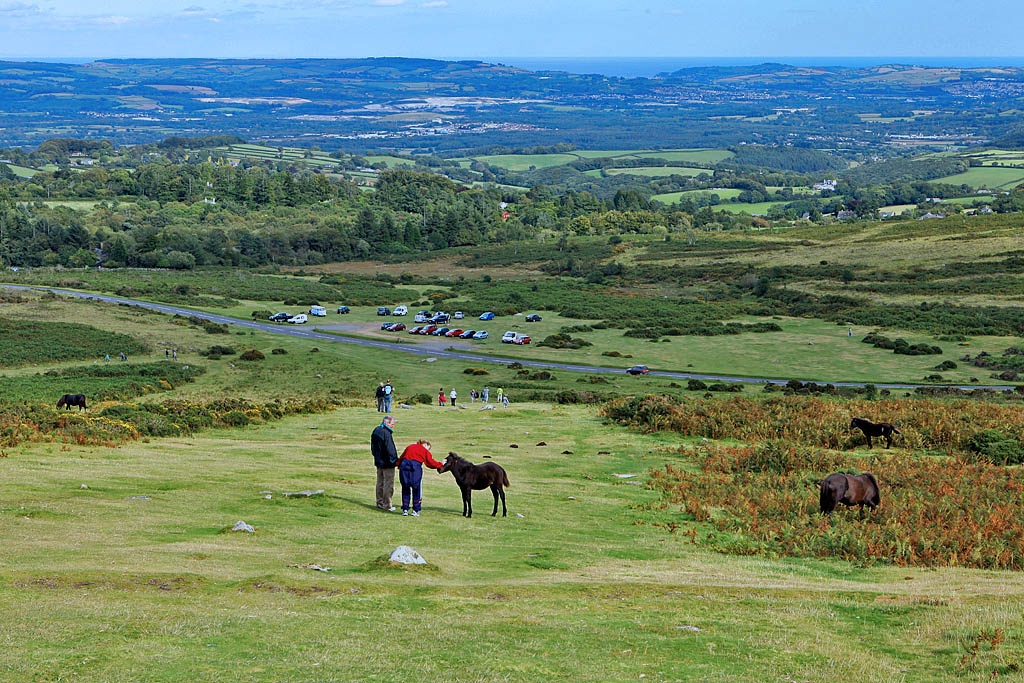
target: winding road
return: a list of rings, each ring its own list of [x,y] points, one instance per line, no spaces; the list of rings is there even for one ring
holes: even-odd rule
[[[182,307],[105,295],[55,288],[0,284],[0,288],[27,291],[47,291],[63,295],[118,304],[132,305],[169,314],[192,316],[214,322],[237,326],[274,334],[286,335],[299,338],[349,344],[429,357],[504,364],[519,363],[525,367],[562,370],[582,373],[623,375],[623,370],[597,366],[499,357],[458,351],[429,348],[414,344],[397,344],[393,342],[370,340],[324,333],[311,328],[244,320]],[[651,370],[648,375],[661,377],[756,384],[786,384],[789,379],[728,376],[708,374]],[[962,385],[953,387],[966,390],[981,389],[1008,390],[1014,387],[1002,385]],[[926,385],[890,383],[874,383],[877,388],[898,389],[912,389]],[[867,383],[858,382],[826,382],[837,386],[860,387]]]

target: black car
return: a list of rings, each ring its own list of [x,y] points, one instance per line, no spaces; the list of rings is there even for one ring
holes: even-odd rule
[[[525,317],[525,322],[538,322],[542,320],[542,316],[535,314],[530,314]]]
[[[446,313],[438,313],[432,318],[430,322],[437,324],[441,324],[449,322],[450,318],[450,315]]]
[[[458,338],[466,339],[470,338],[474,335],[476,331],[474,330],[467,330],[462,333],[463,334],[457,335],[460,337]]]
[[[446,327],[442,327],[434,330],[431,334],[434,336],[442,336],[446,334],[451,329]]]
[[[636,365],[626,370],[627,373],[633,375],[641,375],[648,374],[649,370],[648,366],[642,365]]]
[[[383,330],[390,330],[392,326],[397,323],[390,322],[386,322],[381,324],[380,329]]]
[[[339,306],[337,309],[337,313],[340,314],[346,314],[350,313],[350,311],[349,307],[345,306]]]
[[[383,307],[378,307],[377,311],[377,315],[379,316],[383,316],[390,315],[391,313],[390,308],[386,307],[381,306]]]
[[[283,312],[272,315],[268,318],[270,321],[277,322],[284,322],[292,317],[290,314]]]

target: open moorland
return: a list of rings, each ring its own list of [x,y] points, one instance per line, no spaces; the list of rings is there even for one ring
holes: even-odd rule
[[[1024,507],[1021,337],[1024,333],[1018,221],[1012,214],[917,221],[592,236],[451,249],[391,261],[294,267],[287,273],[228,267],[184,269],[24,269],[4,272],[4,282],[113,294],[247,320],[324,305],[328,316],[286,329],[335,332],[339,341],[309,339],[38,291],[0,289],[0,461],[5,483],[0,499],[2,670],[12,680],[312,679],[603,680],[831,680],[855,668],[865,680],[1017,680],[1024,662]],[[490,492],[476,492],[473,518],[461,517],[461,497],[451,475],[424,474],[424,514],[417,519],[375,509],[368,433],[379,421],[372,390],[387,378],[394,382],[398,447],[426,437],[439,457],[450,451],[508,470],[508,517],[490,517]],[[832,471],[874,473],[882,492],[879,509],[818,514],[818,482]],[[464,312],[460,325],[490,332],[487,341],[467,341],[380,330],[381,321],[405,323],[420,309]],[[674,371],[795,380],[777,387],[623,374],[633,363]],[[869,450],[852,416],[897,424],[895,446]],[[486,362],[488,356],[614,367],[615,373],[550,370]],[[511,405],[487,410],[469,394],[484,387],[508,393]],[[429,564],[409,567],[386,561],[397,545],[413,546]],[[89,394],[88,411],[58,411],[55,400],[74,391]],[[459,408],[437,407],[437,389],[457,389]],[[352,346],[345,337],[394,341],[395,349]],[[430,356],[449,347],[481,355],[480,361]],[[529,346],[499,343],[508,329],[533,336]],[[376,308],[409,305],[411,316],[377,316]],[[950,385],[1004,385],[1008,391],[954,389]],[[891,381],[922,386],[889,390],[874,386]],[[231,532],[239,520],[255,531]],[[868,386],[829,386],[844,379]]]

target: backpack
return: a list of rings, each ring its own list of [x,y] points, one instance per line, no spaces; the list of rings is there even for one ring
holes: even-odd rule
[[[392,392],[392,387],[390,384],[386,384],[384,388],[384,393],[386,396],[390,396]]]

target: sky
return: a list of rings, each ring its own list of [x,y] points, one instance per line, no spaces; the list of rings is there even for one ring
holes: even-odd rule
[[[35,59],[129,57],[175,57],[264,58],[397,56],[451,59],[537,57],[742,57],[762,55],[821,56],[1021,56],[1020,29],[1024,24],[1024,3],[1014,0],[991,0],[973,9],[952,0],[713,0],[280,0],[0,0],[0,59]]]

